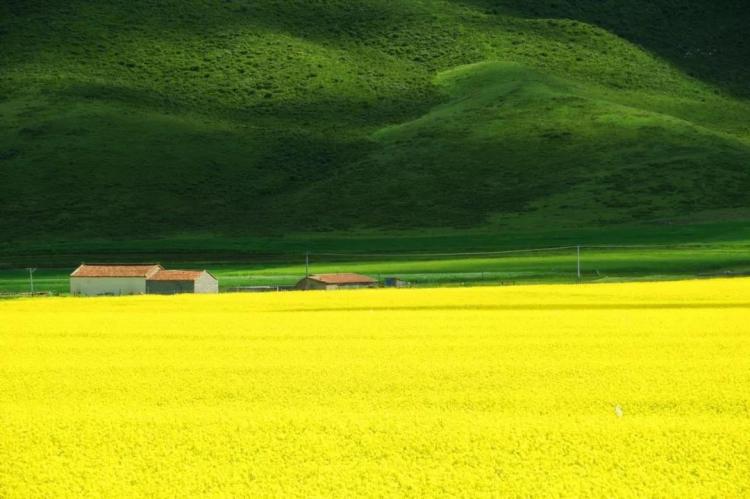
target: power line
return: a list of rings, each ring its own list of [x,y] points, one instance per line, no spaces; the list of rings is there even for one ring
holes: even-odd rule
[[[399,258],[418,257],[441,257],[464,256],[488,256],[521,253],[544,252],[549,252],[571,250],[577,248],[577,246],[564,246],[560,247],[536,248],[532,249],[512,250],[477,252],[436,253],[380,253],[376,254],[360,253],[323,252],[317,253],[309,253],[310,256],[326,256],[349,257],[382,258],[395,257]]]
[[[710,244],[700,243],[684,243],[680,244],[646,245],[577,245],[509,250],[491,251],[436,253],[417,252],[407,253],[362,253],[340,252],[306,252],[307,257],[315,256],[357,258],[419,258],[442,257],[481,256],[490,256],[529,253],[554,252],[573,250],[579,251],[585,249],[671,249],[704,248],[714,250],[722,250]]]

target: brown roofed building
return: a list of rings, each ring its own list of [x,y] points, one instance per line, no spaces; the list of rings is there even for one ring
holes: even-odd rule
[[[100,264],[92,265],[82,264],[70,275],[70,294],[84,296],[115,295],[123,295],[144,294],[146,290],[146,280],[151,276],[164,269],[159,265],[154,264],[148,265],[106,265]]]
[[[214,293],[218,292],[218,280],[206,271],[167,271],[161,265],[155,264],[132,265],[126,264],[82,264],[70,276],[70,284],[71,294],[79,296],[124,295],[143,294],[147,293],[170,294],[185,292]]]
[[[303,290],[326,290],[345,289],[368,288],[373,288],[378,286],[378,281],[368,276],[351,273],[339,273],[337,274],[324,274],[312,275],[304,278],[297,283],[296,289]]]

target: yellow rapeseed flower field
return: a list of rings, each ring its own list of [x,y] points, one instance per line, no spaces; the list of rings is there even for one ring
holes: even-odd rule
[[[254,497],[453,496],[750,497],[750,279],[687,282],[419,290],[393,290],[164,297],[24,299],[0,302],[0,497]]]

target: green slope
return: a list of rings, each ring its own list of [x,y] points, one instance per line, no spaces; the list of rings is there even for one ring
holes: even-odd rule
[[[702,214],[702,220],[721,219],[728,210],[750,207],[750,103],[748,95],[750,49],[743,35],[750,11],[739,1],[716,2],[559,0],[555,2],[412,0],[168,0],[100,1],[6,0],[0,7],[0,230],[4,240],[127,237],[185,234],[256,234],[305,230],[408,229],[432,227],[486,227],[592,226]]]
[[[703,210],[741,206],[747,202],[750,189],[750,141],[723,130],[744,126],[742,119],[733,124],[720,110],[731,109],[731,102],[706,110],[699,123],[677,117],[685,101],[640,93],[636,96],[558,78],[516,64],[502,63],[481,63],[441,73],[435,82],[446,92],[448,102],[414,121],[380,130],[375,136],[380,146],[365,165],[335,183],[359,187],[358,199],[387,200],[386,206],[404,206],[397,219],[413,224],[454,225],[499,213],[498,220],[513,225],[523,224],[538,216],[550,223],[602,224],[660,218]],[[679,112],[669,114],[659,111],[670,108]],[[389,178],[389,183],[378,182],[379,177]],[[382,223],[397,222],[384,218]]]

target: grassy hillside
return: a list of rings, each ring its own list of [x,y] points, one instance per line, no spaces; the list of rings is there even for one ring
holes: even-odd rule
[[[165,0],[101,1],[7,0],[0,5],[0,234],[5,241],[220,234],[230,237],[295,231],[489,227],[519,230],[543,226],[594,226],[695,215],[711,222],[750,206],[750,92],[750,46],[743,35],[750,13],[741,1],[716,2],[559,0],[554,2],[413,0]]]

